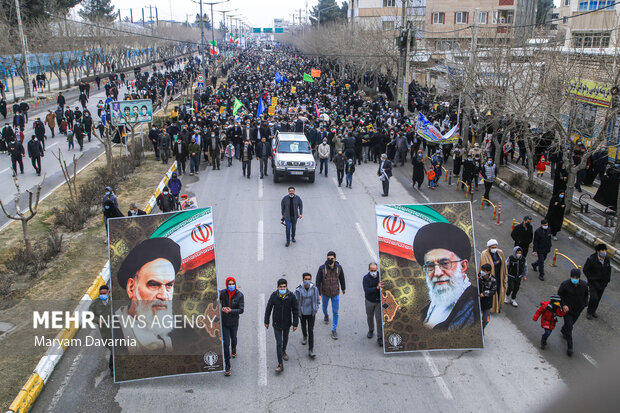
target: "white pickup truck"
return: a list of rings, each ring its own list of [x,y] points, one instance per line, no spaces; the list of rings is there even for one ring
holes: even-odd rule
[[[294,133],[284,132],[282,133],[277,133],[272,143],[273,147],[273,159],[272,168],[273,178],[276,183],[282,178],[292,176],[298,176],[307,177],[312,184],[315,179],[316,162],[312,154],[309,142],[303,133]]]

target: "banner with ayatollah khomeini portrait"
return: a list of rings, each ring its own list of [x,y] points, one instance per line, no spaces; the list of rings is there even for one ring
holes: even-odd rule
[[[109,249],[112,292],[112,307],[111,326],[114,342],[113,352],[114,378],[116,382],[175,375],[223,371],[221,333],[216,272],[213,217],[211,207],[171,213],[109,219]]]
[[[452,349],[475,349],[483,347],[483,342],[471,202],[455,202],[420,205],[376,205],[376,216],[380,262],[380,275],[383,286],[381,290],[384,352],[388,353],[427,350]]]

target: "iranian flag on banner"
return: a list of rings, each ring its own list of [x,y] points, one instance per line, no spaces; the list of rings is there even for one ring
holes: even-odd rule
[[[182,261],[181,270],[190,270],[196,268],[214,260],[215,256],[215,252],[212,209],[210,208],[195,209],[184,211],[173,215],[159,226],[150,237],[153,238],[159,238],[166,237],[171,239],[180,245]]]
[[[378,205],[376,208],[376,215],[378,243],[380,253],[385,253],[410,260],[415,261],[413,250],[413,241],[417,232],[421,227],[433,222],[450,222],[430,207],[426,205]]]

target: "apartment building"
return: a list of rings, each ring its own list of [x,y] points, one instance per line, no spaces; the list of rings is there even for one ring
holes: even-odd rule
[[[479,47],[489,44],[524,42],[531,36],[535,24],[537,0],[477,0],[466,2],[455,0],[427,0],[425,34],[427,47],[434,50],[466,50],[470,49],[474,26],[477,26],[477,43]]]
[[[618,26],[620,22],[620,5],[616,5],[616,0],[560,0],[560,7],[553,9],[551,27],[557,30],[559,39],[564,39],[563,45],[566,50],[577,49],[598,53],[602,52],[613,53],[618,43]]]
[[[350,23],[362,25],[368,27],[391,31],[401,30],[402,14],[403,1],[405,4],[405,13],[410,24],[415,29],[417,38],[422,40],[425,21],[425,12],[426,0],[349,0],[349,4],[348,19]]]

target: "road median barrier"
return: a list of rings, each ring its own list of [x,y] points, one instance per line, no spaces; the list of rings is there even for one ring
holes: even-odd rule
[[[480,209],[482,210],[484,207],[484,203],[486,202],[492,206],[494,210],[493,213],[492,219],[494,219],[496,218],[497,210],[497,206],[491,201],[490,200],[483,197],[481,199]]]
[[[559,252],[560,251],[556,248],[554,251],[554,253],[551,266],[555,267],[557,266],[556,264],[557,256],[560,256],[564,258],[570,262],[574,267],[580,270],[581,270],[581,266],[576,264],[571,258],[564,254]]]
[[[465,196],[465,199],[468,199],[471,194],[473,199],[473,193],[471,193],[471,190],[470,185],[469,185],[460,179],[457,179],[455,187],[455,190],[458,191],[459,189],[459,184],[460,184],[466,187],[467,189]]]
[[[77,326],[61,329],[55,337],[54,344],[48,348],[45,354],[41,359],[26,382],[19,391],[18,394],[9,407],[8,413],[25,413],[29,411],[62,357],[70,340],[74,337],[78,330]],[[110,275],[109,261],[108,261],[83,296],[74,311],[80,313],[87,310],[94,299],[98,299],[100,286],[109,283]],[[145,209],[146,213],[151,213],[156,203],[156,198],[167,184],[173,173],[177,169],[176,160],[166,173],[164,177],[160,182]]]

